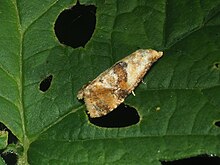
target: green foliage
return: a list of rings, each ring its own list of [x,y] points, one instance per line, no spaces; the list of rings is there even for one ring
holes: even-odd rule
[[[54,24],[61,11],[75,4],[73,0],[34,0],[30,1],[24,0],[1,0],[0,5],[0,116],[0,122],[4,123],[18,139],[23,148],[23,153],[19,153],[19,164],[48,164],[160,164],[160,160],[173,160],[203,154],[212,154],[220,156],[220,128],[213,123],[220,120],[220,37],[220,1],[216,0],[193,1],[187,0],[180,1],[148,0],[80,0],[81,4],[93,4],[97,7],[96,16],[96,28],[91,39],[84,48],[74,49],[60,44],[56,38],[54,31]],[[136,108],[141,118],[138,124],[124,128],[100,128],[89,123],[88,119],[85,113],[85,106],[76,99],[77,91],[86,83],[91,80],[118,60],[140,48],[151,48],[164,51],[164,55],[152,68],[144,79],[147,84],[140,84],[135,91],[137,97],[129,96],[124,102]],[[53,75],[51,86],[47,92],[39,91],[39,83],[49,75]],[[0,144],[1,149],[7,147]]]
[[[0,131],[0,150],[5,148],[7,145],[8,136],[8,132],[4,131]]]

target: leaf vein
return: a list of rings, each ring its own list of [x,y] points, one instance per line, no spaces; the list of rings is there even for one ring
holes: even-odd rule
[[[51,4],[48,8],[49,9],[47,9],[42,13],[34,20],[30,23],[24,31],[23,33],[25,34],[32,25],[36,22],[37,22],[37,20],[44,16],[55,4],[56,6],[56,3],[60,0],[55,0],[57,1],[53,1],[55,2]]]

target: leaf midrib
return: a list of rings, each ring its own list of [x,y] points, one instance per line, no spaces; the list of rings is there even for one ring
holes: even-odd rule
[[[18,160],[18,164],[28,164],[27,156],[27,152],[30,144],[26,133],[25,120],[24,108],[24,104],[23,95],[24,97],[23,88],[23,53],[23,34],[21,30],[21,19],[20,14],[18,8],[17,2],[14,3],[12,2],[13,3],[16,10],[17,16],[17,21],[18,31],[20,35],[20,44],[19,61],[19,78],[18,83],[19,99],[19,107],[18,107],[21,119],[22,128],[23,132],[22,141],[24,151],[22,155],[21,154]]]
[[[18,109],[20,114],[22,127],[23,133],[22,139],[18,139],[22,142],[24,151],[22,157],[24,158],[21,158],[23,163],[24,162],[27,163],[27,153],[30,143],[29,139],[27,135],[27,131],[25,125],[25,117],[24,99],[24,81],[23,83],[24,77],[24,66],[23,64],[24,58],[23,56],[24,36],[28,29],[33,24],[41,17],[52,7],[58,2],[58,0],[51,4],[51,6],[43,12],[33,21],[24,29],[22,29],[21,20],[21,16],[19,12],[19,7],[18,9],[17,1],[13,1],[11,0],[12,5],[13,4],[17,14],[17,29],[20,35],[20,42],[19,63],[19,80],[16,80],[16,81],[18,85],[19,97],[19,102]]]

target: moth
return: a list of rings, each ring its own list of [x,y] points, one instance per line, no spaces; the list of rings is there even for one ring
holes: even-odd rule
[[[157,51],[150,49],[140,49],[117,62],[110,68],[105,71],[92,81],[86,85],[85,84],[79,92],[78,91],[77,97],[79,100],[84,99],[85,104],[89,114],[91,118],[94,118],[103,116],[114,110],[118,105],[122,103],[125,99],[137,86],[147,72],[151,67],[153,63],[157,61],[163,54],[163,52]]]

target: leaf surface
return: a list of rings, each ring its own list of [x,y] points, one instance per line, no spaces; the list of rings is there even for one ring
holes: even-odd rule
[[[83,0],[79,3],[87,5],[92,4],[97,7],[96,16],[96,26],[93,36],[84,48],[75,49],[59,44],[54,32],[54,24],[60,12],[76,3],[70,0],[31,1],[21,0],[2,0],[0,7],[0,121],[7,126],[18,139],[23,148],[23,154],[20,153],[18,163],[23,164],[76,164],[82,163],[101,164],[160,164],[160,160],[174,160],[204,154],[220,156],[220,128],[214,124],[220,120],[220,1],[178,1],[171,0],[167,1],[161,0],[157,1],[117,0],[106,1]],[[90,123],[85,112],[85,107],[76,97],[78,90],[84,85],[116,62],[139,48],[151,48],[164,51],[164,55],[152,68],[144,79],[147,84],[140,84],[135,91],[136,96],[129,96],[124,103],[136,108],[141,118],[138,124],[123,128],[100,128]],[[47,91],[43,92],[39,89],[40,83],[52,74],[51,85]]]

